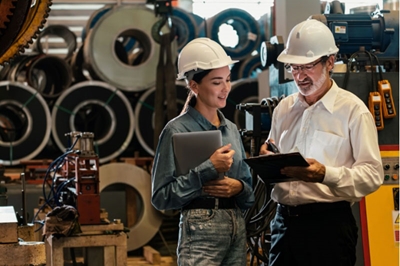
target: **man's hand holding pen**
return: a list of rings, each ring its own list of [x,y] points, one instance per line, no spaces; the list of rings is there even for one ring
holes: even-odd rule
[[[270,139],[266,141],[265,142],[260,148],[260,155],[273,154],[281,153],[277,147],[274,142],[274,140]]]

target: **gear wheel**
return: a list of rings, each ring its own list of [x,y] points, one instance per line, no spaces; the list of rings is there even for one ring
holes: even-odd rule
[[[24,22],[18,34],[12,42],[10,46],[4,52],[0,54],[0,65],[7,63],[19,54],[24,52],[29,45],[33,43],[33,39],[37,38],[41,28],[43,28],[50,11],[50,7],[52,3],[52,0],[35,0],[30,7],[24,19]],[[9,31],[14,29],[10,28]]]
[[[13,11],[11,11],[15,8],[15,4],[17,0],[4,0],[0,1],[0,29],[5,29],[7,28],[7,24],[10,20],[10,18],[13,14]]]

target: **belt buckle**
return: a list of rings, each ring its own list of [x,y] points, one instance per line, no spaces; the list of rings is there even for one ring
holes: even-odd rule
[[[218,209],[219,205],[219,198],[215,198],[215,209]]]
[[[287,212],[289,217],[296,217],[300,215],[297,214],[292,213],[294,214],[292,214],[290,210],[292,207],[291,206],[287,206]]]

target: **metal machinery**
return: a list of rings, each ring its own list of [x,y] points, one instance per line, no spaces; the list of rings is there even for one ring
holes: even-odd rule
[[[399,11],[379,10],[370,14],[326,14],[309,16],[326,24],[332,32],[339,49],[337,61],[342,61],[345,70],[339,71],[341,65],[336,65],[332,77],[339,86],[352,92],[365,102],[366,106],[371,106],[371,96],[379,96],[382,116],[378,117],[382,123],[378,123],[377,115],[370,109],[376,118],[379,141],[385,176],[384,184],[375,192],[367,196],[360,203],[353,205],[353,211],[358,221],[360,230],[356,265],[374,266],[385,265],[392,266],[399,265],[399,151],[399,120],[395,110],[399,110]],[[269,223],[274,213],[274,204],[268,197],[270,188],[266,186],[260,189],[258,181],[254,191],[260,190],[259,205],[247,213],[248,241],[252,254],[259,260],[268,261]],[[257,155],[259,148],[259,140],[267,136],[270,124],[270,117],[274,108],[279,100],[276,93],[271,89],[270,93],[273,97],[263,99],[260,104],[239,104],[236,108],[246,112],[246,130],[242,130],[242,134],[253,137],[256,141],[252,142],[252,155]],[[277,62],[276,58],[284,48],[284,38],[280,36],[274,36],[268,41],[261,44],[260,51],[260,59],[263,67],[273,67],[277,69],[275,73],[279,77],[269,80],[276,80],[279,84],[270,83],[270,87],[284,86],[292,82],[285,73],[283,64]],[[388,84],[386,92],[381,90],[382,82]],[[387,113],[389,107],[394,107],[394,113]],[[281,14],[276,14],[277,19]]]
[[[38,35],[39,30],[43,28],[49,13],[52,0],[20,1],[22,0],[2,0],[0,3],[0,65],[8,63],[18,55],[24,52]]]
[[[339,49],[338,56],[338,60],[342,60],[346,63],[352,54],[363,51],[369,51],[376,55],[387,71],[399,71],[396,68],[396,61],[398,68],[399,50],[399,11],[380,10],[372,14],[331,14],[313,15],[309,17],[319,20],[327,25],[333,33],[336,42]],[[284,77],[284,71],[283,64],[277,62],[276,58],[284,48],[284,39],[280,36],[272,36],[270,41],[262,43],[260,49],[260,59],[263,67],[274,65],[279,69],[279,83],[290,81]],[[365,56],[364,63],[367,59]]]
[[[368,266],[381,265],[395,266],[399,265],[399,185],[398,181],[399,171],[399,145],[381,145],[381,153],[384,170],[384,184],[375,192],[365,197],[360,203],[360,215],[363,253],[364,259],[364,265]]]
[[[100,200],[99,177],[99,159],[93,149],[93,144],[94,134],[89,132],[72,132],[65,135],[69,137],[73,149],[69,150],[69,155],[65,157],[61,172],[61,177],[58,178],[57,183],[58,190],[61,191],[61,197],[66,201],[72,201],[79,214],[79,223],[83,225],[88,224],[100,224]],[[72,197],[66,192],[62,192],[62,187],[69,182],[75,183],[75,186],[67,186],[67,189],[72,193]]]
[[[43,211],[47,206],[53,209],[60,206],[73,206],[77,211],[79,215],[78,222],[82,225],[95,225],[101,223],[100,214],[100,199],[99,176],[99,159],[93,149],[93,144],[94,134],[90,132],[81,132],[76,131],[65,134],[68,138],[69,145],[65,153],[54,160],[50,165],[44,178],[43,189],[44,203],[35,216],[39,216],[39,211]]]
[[[371,266],[385,265],[392,266],[399,265],[399,191],[399,119],[397,115],[387,116],[385,109],[390,103],[399,111],[399,71],[398,67],[399,59],[399,11],[382,11],[371,14],[354,14],[348,15],[334,14],[319,16],[330,28],[334,35],[339,47],[339,52],[347,66],[347,73],[334,73],[332,77],[338,82],[342,81],[343,87],[358,95],[369,107],[373,95],[378,95],[382,100],[382,124],[377,125],[378,134],[385,177],[383,185],[375,192],[367,196],[358,204],[359,209],[360,231],[361,229],[359,251],[362,246],[362,259],[358,255],[358,261],[365,261],[359,265]],[[392,89],[387,92],[393,95],[390,100],[380,91],[379,82],[386,81]],[[378,73],[378,85],[373,73],[367,73],[363,68],[374,70],[373,65],[382,65],[386,72]],[[363,49],[376,56],[375,60],[369,61]],[[351,61],[352,57],[357,59]]]

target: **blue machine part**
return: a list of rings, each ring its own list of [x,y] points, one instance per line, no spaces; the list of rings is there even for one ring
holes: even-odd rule
[[[336,43],[339,48],[339,54],[351,54],[360,50],[362,46],[368,51],[374,51],[377,57],[384,59],[399,59],[399,11],[386,11],[386,10],[372,16],[366,13],[354,14],[334,14],[316,15],[311,17],[326,23],[333,33]]]
[[[268,113],[261,113],[261,130],[264,131],[269,131],[271,128],[271,115]]]

